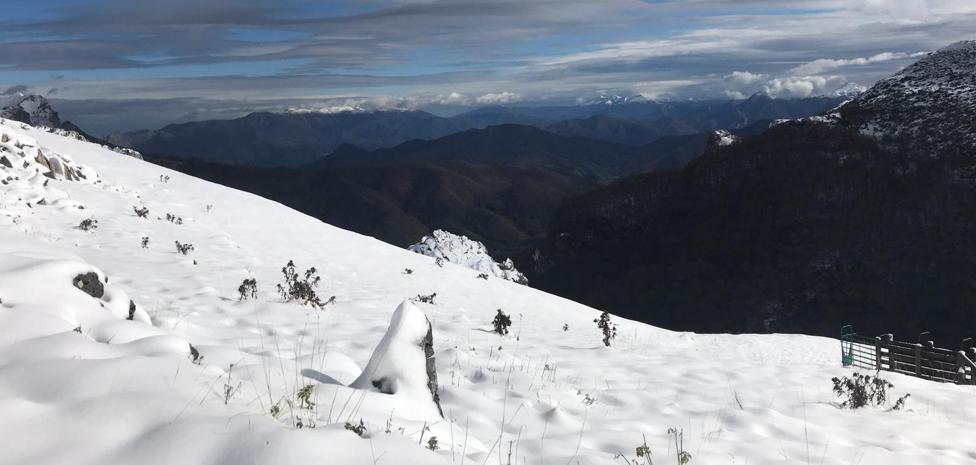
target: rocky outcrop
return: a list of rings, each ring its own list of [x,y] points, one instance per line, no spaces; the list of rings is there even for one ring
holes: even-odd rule
[[[527,284],[529,280],[522,273],[517,270],[512,260],[507,258],[500,263],[496,262],[488,253],[486,247],[480,242],[442,230],[435,230],[429,235],[425,236],[416,244],[409,246],[408,250],[437,259],[467,267],[499,278],[522,284]]]
[[[37,127],[57,128],[61,126],[61,121],[57,112],[53,109],[48,101],[43,96],[37,95],[18,94],[6,102],[0,110],[0,117],[25,123]]]

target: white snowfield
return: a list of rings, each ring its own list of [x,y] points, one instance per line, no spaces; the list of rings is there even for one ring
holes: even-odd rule
[[[620,331],[612,349],[603,346],[590,308],[500,279],[477,279],[477,271],[451,264],[438,268],[432,259],[330,226],[265,199],[196,179],[87,143],[3,120],[13,166],[0,170],[0,269],[0,464],[524,464],[623,464],[646,439],[655,465],[677,463],[668,428],[681,428],[691,464],[976,464],[976,389],[891,375],[893,398],[909,392],[908,411],[840,410],[831,391],[830,377],[851,373],[840,366],[836,340],[796,335],[707,335],[671,332],[614,317]],[[319,295],[337,299],[320,311],[280,300],[274,289],[288,260],[294,260],[300,273],[314,265],[322,276]],[[432,404],[417,340],[427,327],[420,311],[431,321],[443,419]],[[88,177],[74,181],[47,179],[33,160],[37,147],[48,157],[76,163]],[[74,277],[92,271],[105,288],[98,299],[77,288]],[[490,323],[499,308],[513,316],[509,336],[491,334]],[[237,288],[246,277],[257,279],[258,299],[239,301]],[[402,304],[407,298],[436,293],[434,304]],[[194,244],[188,255],[177,254],[173,241]],[[87,217],[99,221],[95,230],[75,229]],[[149,208],[148,218],[137,217],[132,207]],[[203,359],[193,364],[190,343]],[[167,213],[181,217],[182,224],[165,220]]]

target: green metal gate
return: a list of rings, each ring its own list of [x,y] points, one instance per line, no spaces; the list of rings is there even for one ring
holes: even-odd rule
[[[874,338],[866,337],[855,333],[851,325],[842,326],[841,333],[841,357],[843,366],[848,367],[854,367],[872,370],[877,370],[877,358],[876,347]]]

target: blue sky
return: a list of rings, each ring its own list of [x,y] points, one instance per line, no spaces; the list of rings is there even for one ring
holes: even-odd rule
[[[103,131],[148,127],[186,119],[236,116],[257,109],[317,108],[354,104],[379,108],[462,108],[489,104],[570,103],[604,93],[639,94],[658,99],[739,98],[761,90],[782,98],[822,94],[851,81],[867,85],[915,60],[919,54],[958,40],[976,38],[976,3],[969,0],[397,0],[320,1],[304,0],[170,0],[165,2],[118,0],[0,0],[0,90],[22,88],[51,97],[69,118]],[[147,101],[156,103],[152,116],[141,112]]]

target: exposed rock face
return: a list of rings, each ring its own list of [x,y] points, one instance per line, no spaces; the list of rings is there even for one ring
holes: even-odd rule
[[[37,127],[42,127],[57,128],[61,126],[61,121],[59,116],[46,99],[39,95],[29,95],[19,94],[4,104],[0,111],[0,117],[18,121]]]
[[[438,390],[438,385],[436,369],[436,361],[433,348],[433,341],[432,328],[428,321],[428,331],[422,342],[423,347],[426,360],[426,370],[428,382],[427,386],[437,407],[439,413],[443,417]]]
[[[99,277],[95,272],[86,272],[88,273],[80,274],[73,279],[74,286],[93,297],[100,299],[104,296],[104,286]],[[130,316],[134,311],[134,305],[132,305],[130,300]]]
[[[878,140],[884,145],[908,149],[918,158],[937,157],[948,150],[976,152],[976,41],[962,41],[930,54],[891,77],[880,81],[870,89],[839,109],[843,124]]]

